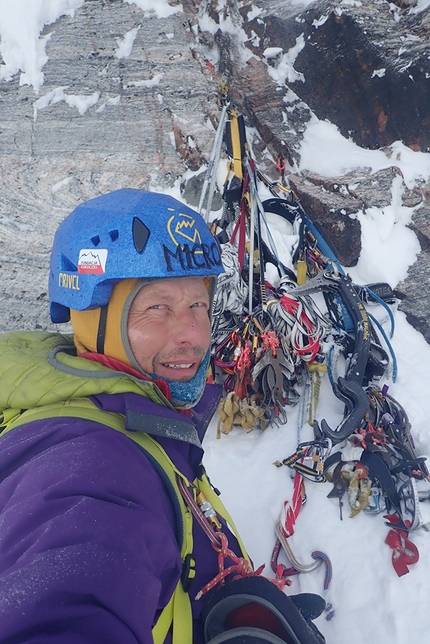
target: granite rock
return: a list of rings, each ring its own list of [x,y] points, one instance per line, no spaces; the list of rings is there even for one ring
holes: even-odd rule
[[[384,148],[389,156],[391,143],[399,138],[413,149],[427,150],[429,143],[428,58],[426,54],[430,9],[416,12],[410,0],[393,3],[376,0],[340,4],[329,0],[318,0],[304,9],[286,0],[201,0],[170,1],[179,10],[163,20],[122,0],[88,0],[73,14],[45,27],[47,62],[43,69],[44,81],[38,94],[17,76],[0,83],[0,173],[3,189],[0,193],[0,332],[16,328],[51,328],[46,303],[49,251],[58,222],[80,202],[117,188],[171,189],[176,184],[189,204],[197,205],[220,113],[219,102],[221,83],[227,84],[231,98],[246,118],[258,167],[273,181],[280,180],[275,161],[281,156],[288,161],[284,179],[297,193],[310,217],[320,224],[345,265],[354,266],[360,253],[360,225],[355,213],[391,204],[391,188],[398,171],[394,168],[376,173],[365,167],[341,177],[322,177],[300,171],[300,143],[311,118],[328,119],[362,147]],[[412,224],[422,246],[420,258],[398,290],[402,307],[429,340],[429,301],[418,297],[428,259],[429,186],[403,186],[403,205],[416,209]],[[135,37],[130,56],[118,57],[120,41],[131,32]],[[213,206],[216,211],[223,205],[217,190]]]

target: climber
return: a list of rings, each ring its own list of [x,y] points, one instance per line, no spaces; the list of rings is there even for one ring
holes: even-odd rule
[[[96,642],[197,644],[218,641],[219,624],[217,586],[237,575],[252,585],[243,589],[234,582],[221,585],[229,594],[255,594],[256,604],[266,595],[265,606],[276,606],[280,638],[265,629],[263,617],[256,629],[238,621],[222,642],[276,642],[321,643],[324,639],[310,622],[322,609],[315,598],[292,601],[273,584],[256,575],[240,538],[229,530],[233,523],[209,483],[203,467],[201,440],[219,399],[218,385],[205,385],[210,355],[210,314],[217,277],[223,271],[218,244],[199,215],[170,196],[124,188],[81,204],[60,224],[53,243],[49,288],[51,321],[56,324],[71,322],[73,335],[41,332],[10,332],[0,337],[0,517],[0,642]],[[209,615],[204,626],[202,614]]]

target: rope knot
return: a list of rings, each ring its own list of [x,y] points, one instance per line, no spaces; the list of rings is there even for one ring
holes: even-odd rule
[[[228,541],[227,537],[223,532],[219,532],[218,534],[219,544],[212,544],[214,548],[218,553],[220,558],[223,560],[230,554],[230,551],[228,547]]]
[[[253,576],[257,573],[253,569],[251,565],[247,560],[243,558],[239,558],[236,565],[236,571],[237,573],[233,579],[237,579],[248,576]]]
[[[270,349],[272,352],[272,356],[275,357],[276,355],[276,349],[280,346],[280,342],[275,332],[273,331],[265,331],[261,334],[261,338],[264,350]]]
[[[260,566],[255,572],[249,561],[242,557],[238,557],[228,546],[228,541],[227,537],[223,532],[217,533],[218,543],[212,543],[213,548],[218,552],[218,574],[197,593],[195,599],[198,600],[211,589],[218,585],[223,584],[226,578],[230,575],[234,573],[232,580],[234,580],[248,576],[260,575],[265,565]],[[228,556],[234,564],[225,569],[225,560]]]

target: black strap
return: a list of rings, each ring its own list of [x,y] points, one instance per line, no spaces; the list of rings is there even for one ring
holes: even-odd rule
[[[96,348],[98,354],[104,354],[104,348],[106,328],[107,318],[107,313],[108,305],[103,305],[100,310],[100,315],[98,328]]]
[[[187,421],[185,415],[184,420],[168,418],[148,413],[144,413],[129,409],[126,409],[126,428],[128,431],[143,432],[153,436],[171,438],[201,447],[201,443],[196,429],[192,423]]]

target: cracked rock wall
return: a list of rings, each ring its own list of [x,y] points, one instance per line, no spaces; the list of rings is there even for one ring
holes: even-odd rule
[[[298,172],[302,135],[311,117],[327,118],[363,147],[387,146],[399,138],[415,149],[427,150],[430,120],[428,42],[429,9],[415,14],[413,2],[401,0],[396,4],[375,0],[348,4],[319,0],[304,10],[286,0],[200,0],[183,0],[181,11],[163,19],[121,0],[87,0],[73,17],[65,16],[45,28],[47,61],[43,69],[44,82],[37,95],[31,86],[19,84],[19,75],[0,83],[0,168],[2,184],[0,195],[0,332],[17,328],[51,328],[46,304],[49,251],[56,226],[78,203],[118,187],[170,188],[179,181],[190,204],[197,205],[200,179],[188,181],[189,171],[196,172],[209,158],[219,114],[219,82],[205,64],[211,59],[221,80],[228,84],[234,102],[255,134],[253,145],[259,167],[272,179],[276,179],[275,162],[279,154],[288,160],[287,177],[311,216],[319,223],[345,265],[354,266],[361,250],[361,231],[353,212],[390,202],[394,169],[372,174],[364,167],[344,177],[326,178]],[[398,291],[402,308],[430,342],[430,294],[421,290],[430,265],[428,185],[404,190],[403,205],[418,207],[412,224],[423,251]],[[267,47],[278,47],[280,52],[297,51],[285,82],[275,81],[283,56],[264,57]],[[118,57],[119,45],[127,35],[135,37],[130,56]]]
[[[170,186],[190,167],[196,169],[206,160],[201,150],[210,151],[214,132],[208,117],[219,112],[216,102],[217,86],[207,68],[193,58],[194,35],[182,12],[165,19],[145,15],[138,7],[119,0],[89,0],[73,16],[64,16],[54,24],[45,28],[44,34],[52,33],[46,49],[49,60],[43,69],[44,81],[38,96],[30,86],[19,86],[19,76],[0,84],[0,167],[2,187],[0,194],[0,332],[16,328],[46,328],[49,324],[46,299],[49,252],[56,226],[78,203],[113,189],[128,187]],[[119,40],[132,29],[138,29],[130,56],[120,59],[116,55]]]

